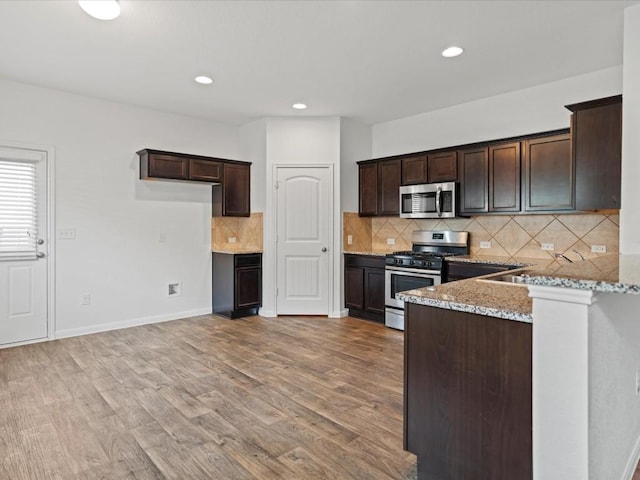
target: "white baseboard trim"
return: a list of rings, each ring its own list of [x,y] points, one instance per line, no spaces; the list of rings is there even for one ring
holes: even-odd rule
[[[164,315],[160,315],[138,318],[115,322],[105,323],[83,327],[55,331],[55,338],[60,339],[96,333],[127,328],[149,324],[158,323],[180,319],[202,315],[211,314],[211,308],[202,308]]]
[[[336,311],[335,311],[328,315],[329,318],[340,318],[347,317],[349,312],[349,310],[347,309],[341,309]]]
[[[267,310],[260,308],[258,312],[259,315],[268,318],[275,318],[278,316],[276,312],[275,311]]]
[[[637,464],[640,460],[640,436],[636,441],[630,457],[627,464],[625,471],[623,475],[622,480],[631,480],[635,472]]]

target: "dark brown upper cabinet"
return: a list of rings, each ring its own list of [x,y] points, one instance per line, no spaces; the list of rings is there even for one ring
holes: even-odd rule
[[[575,164],[575,209],[580,210],[620,209],[621,162],[622,140],[622,95],[610,97],[566,106],[572,113],[571,118],[572,152]]]
[[[365,164],[359,165],[359,216],[374,216],[378,215],[378,164],[374,162]]]
[[[250,165],[241,163],[223,163],[223,172],[224,182],[220,185],[214,185],[212,194],[213,204],[213,216],[222,216],[245,217],[250,216]]]
[[[520,142],[506,143],[508,144],[493,145],[489,147],[489,212],[516,212],[520,211],[520,169],[521,165]]]
[[[140,178],[144,180],[167,180],[209,183],[213,184],[213,216],[250,216],[250,169],[251,163],[217,158],[148,149],[144,149],[137,152],[140,158]]]
[[[189,176],[189,159],[184,157],[159,153],[154,153],[143,151],[144,160],[141,164],[141,178],[156,178],[182,180],[188,180]]]
[[[460,161],[460,214],[467,215],[479,213],[486,213],[489,209],[489,179],[488,148],[484,147],[465,150],[458,152],[458,157]]]
[[[457,151],[446,151],[427,155],[427,177],[428,183],[458,181],[457,160]]]
[[[401,162],[402,178],[401,185],[411,185],[428,183],[427,176],[427,154],[418,154],[420,155],[402,158]]]
[[[399,189],[401,181],[401,175],[402,165],[400,159],[393,159],[359,164],[359,216],[368,216],[399,215]]]
[[[378,198],[379,204],[378,215],[399,215],[399,189],[401,181],[401,163],[400,159],[382,161],[378,163],[378,178],[379,194]]]
[[[223,178],[223,163],[216,161],[209,161],[194,159],[190,161],[189,179],[192,180],[216,183],[221,182]]]
[[[524,203],[523,210],[528,212],[574,210],[574,166],[571,154],[571,140],[570,133],[532,139],[523,142],[523,199]]]

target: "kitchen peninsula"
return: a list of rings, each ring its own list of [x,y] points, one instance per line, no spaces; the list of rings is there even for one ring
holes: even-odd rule
[[[625,478],[626,471],[634,468],[638,453],[634,426],[627,420],[638,404],[634,383],[640,358],[636,344],[640,336],[640,256],[610,255],[574,263],[540,268],[535,266],[513,271],[524,284],[506,283],[503,273],[402,293],[407,305],[405,339],[405,448],[418,456],[418,478],[461,479],[574,479]]]

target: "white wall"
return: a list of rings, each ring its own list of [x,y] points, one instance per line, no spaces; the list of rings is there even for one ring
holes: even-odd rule
[[[265,212],[266,192],[266,119],[260,119],[245,125],[239,128],[238,136],[239,140],[239,158],[245,161],[252,162],[251,169],[251,212]]]
[[[276,303],[275,290],[276,282],[275,233],[276,229],[275,216],[275,204],[273,196],[273,169],[276,164],[333,164],[333,190],[334,208],[332,213],[333,221],[332,259],[330,273],[334,279],[340,274],[341,250],[340,175],[340,119],[336,117],[305,117],[295,118],[266,118],[266,205],[264,219],[264,248],[263,263],[265,271],[263,278],[263,306],[260,312],[266,316],[276,316]],[[341,282],[334,281],[330,294],[330,302],[329,312],[330,316],[341,316],[340,296]]]
[[[623,81],[623,130],[621,212],[620,219],[620,249],[623,254],[640,254],[640,214],[637,209],[640,204],[640,190],[637,183],[640,178],[640,121],[640,36],[640,4],[625,9],[624,32]]]
[[[211,310],[210,216],[211,212],[211,186],[140,181],[136,151],[144,147],[237,159],[236,129],[211,122],[93,99],[7,81],[0,81],[0,140],[53,146],[56,154],[56,216],[58,228],[76,228],[77,240],[58,240],[56,252],[56,329],[59,336],[76,334],[143,322],[182,317]],[[182,297],[167,298],[167,284],[173,281],[183,281]],[[91,293],[91,306],[81,306],[81,294]],[[159,243],[159,232],[166,232],[167,243]]]
[[[352,119],[342,118],[340,126],[341,130],[340,136],[341,162],[341,199],[343,212],[358,212],[358,169],[356,163],[357,161],[371,159],[371,149],[372,131],[371,126],[362,123]]]
[[[640,306],[640,299],[637,295],[601,294],[590,308],[589,319],[589,479],[597,480],[622,479],[630,479],[640,455],[640,396],[636,395],[636,373],[640,367],[640,350],[637,343],[640,338],[640,324],[637,313]]]
[[[503,138],[569,127],[569,112],[564,105],[617,94],[622,92],[622,67],[615,67],[530,88],[479,100],[427,113],[379,124],[373,125],[372,152],[374,158],[488,140]]]

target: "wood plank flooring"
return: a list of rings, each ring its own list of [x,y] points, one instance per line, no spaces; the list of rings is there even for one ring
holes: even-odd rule
[[[402,450],[402,389],[403,333],[364,320],[311,317],[247,318],[230,321],[213,315],[0,350],[0,479],[56,479],[207,479],[386,480],[415,478],[415,457]]]

